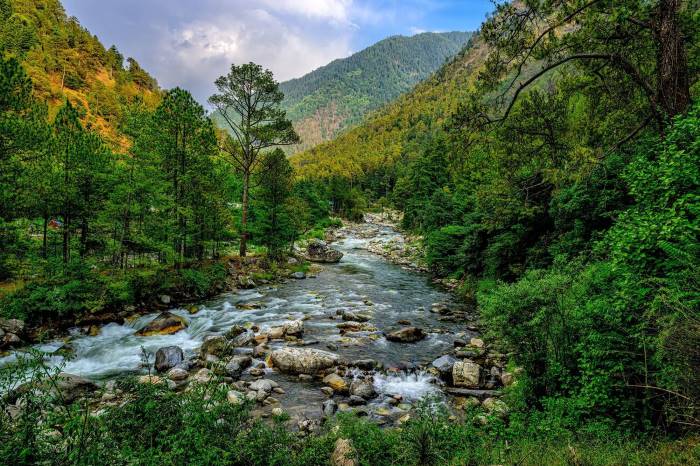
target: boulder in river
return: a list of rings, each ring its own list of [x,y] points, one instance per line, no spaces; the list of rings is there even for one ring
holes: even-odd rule
[[[304,324],[302,320],[293,320],[295,321],[286,322],[283,327],[285,335],[290,336],[295,336],[299,337],[303,335],[304,328]]]
[[[331,387],[335,392],[340,393],[348,393],[348,386],[346,380],[337,374],[333,373],[328,375],[323,379],[323,383]]]
[[[386,339],[393,342],[410,343],[416,342],[422,340],[426,336],[424,332],[420,328],[416,327],[405,327],[398,330],[385,334]]]
[[[175,367],[184,361],[184,354],[181,348],[177,346],[169,346],[158,349],[155,356],[155,369],[159,372],[165,372]]]
[[[462,360],[456,362],[453,366],[452,372],[453,380],[453,384],[458,387],[475,388],[479,388],[480,375],[481,367],[473,361],[467,360]]]
[[[296,374],[314,374],[337,365],[339,361],[339,356],[331,352],[310,348],[299,348],[285,347],[271,352],[271,363],[282,372]]]
[[[187,327],[187,323],[184,318],[168,312],[163,312],[143,328],[137,332],[137,335],[142,336],[165,335],[174,334]]]
[[[322,416],[325,418],[329,418],[333,416],[336,412],[338,410],[338,406],[336,402],[331,399],[327,399],[329,400],[324,401],[322,405]]]
[[[448,355],[444,355],[432,361],[432,366],[438,370],[442,376],[445,376],[451,374],[454,365],[458,360],[452,356]]]
[[[376,395],[373,384],[372,380],[356,379],[351,383],[349,390],[350,395],[358,396],[364,399],[368,400],[374,398]]]
[[[328,246],[326,242],[319,240],[314,240],[307,246],[307,257],[309,261],[323,263],[336,263],[340,261],[344,254]]]
[[[236,356],[230,359],[226,365],[225,370],[228,375],[234,378],[238,378],[241,374],[246,368],[250,367],[252,360],[250,356],[241,355],[243,356]]]
[[[255,336],[253,332],[249,330],[247,330],[240,334],[231,340],[231,344],[235,347],[239,347],[248,346],[255,342]]]
[[[208,336],[205,338],[200,350],[201,355],[205,357],[208,355],[211,355],[219,357],[225,356],[231,352],[232,348],[231,346],[224,336],[218,335],[214,335],[212,336]]]
[[[345,321],[363,322],[367,322],[370,320],[370,316],[366,314],[351,312],[353,311],[344,311],[342,314],[342,319]]]

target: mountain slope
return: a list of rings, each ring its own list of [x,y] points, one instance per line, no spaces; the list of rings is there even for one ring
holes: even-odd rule
[[[429,76],[464,47],[473,33],[467,32],[451,32],[447,33],[424,33],[409,37],[401,36],[390,37],[349,57],[336,60],[300,78],[281,83],[281,89],[285,95],[283,106],[301,137],[302,141],[293,151],[304,150],[331,139],[344,130],[357,124],[370,112],[393,100],[400,95],[412,89],[415,85]]]
[[[292,161],[302,177],[322,177],[343,176],[352,179],[366,174],[388,162],[392,162],[411,151],[412,142],[424,137],[433,129],[441,127],[468,93],[478,70],[482,67],[488,52],[486,46],[476,37],[452,60],[431,77],[417,85],[414,89],[370,116],[363,124],[340,135],[334,140],[293,156]]]
[[[34,92],[38,99],[48,103],[51,117],[66,98],[80,110],[84,124],[97,130],[114,149],[125,149],[129,141],[118,131],[126,106],[138,100],[153,108],[159,100],[160,94],[156,81],[131,58],[127,59],[127,68],[124,67],[124,58],[114,46],[108,49],[73,17],[69,18],[59,0],[0,0],[0,49],[4,55],[18,57],[34,84]]]

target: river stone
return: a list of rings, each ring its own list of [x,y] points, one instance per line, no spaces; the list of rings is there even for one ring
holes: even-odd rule
[[[299,337],[303,335],[304,328],[304,324],[302,320],[293,320],[295,321],[286,322],[283,327],[285,336],[295,336]]]
[[[168,295],[163,294],[165,295],[160,295],[159,298],[161,303],[167,305],[171,303],[171,297]]]
[[[339,358],[337,354],[321,350],[310,348],[297,348],[287,347],[273,351],[270,357],[272,364],[282,372],[296,374],[308,374],[312,375],[318,372],[332,367],[338,364]]]
[[[373,370],[376,366],[377,368],[377,362],[373,359],[363,359],[359,360],[351,361],[351,365],[360,369],[367,370]]]
[[[331,466],[356,466],[357,464],[355,459],[356,453],[350,440],[341,438],[338,438],[335,444],[334,450],[331,456],[330,461]]]
[[[268,379],[261,379],[255,381],[250,384],[248,388],[251,390],[258,392],[262,391],[268,394],[272,392],[273,388],[279,387],[278,383],[272,380]]]
[[[365,322],[369,321],[370,320],[370,316],[361,313],[357,313],[350,311],[344,311],[342,314],[342,318],[344,321]]]
[[[137,335],[142,336],[165,335],[174,334],[187,327],[187,323],[185,319],[169,312],[164,312],[160,314],[152,321],[143,328],[137,332]]]
[[[426,336],[421,328],[415,327],[404,327],[404,328],[385,334],[386,339],[393,342],[410,343],[416,342],[422,340]]]
[[[24,331],[25,327],[25,321],[18,319],[4,319],[0,318],[0,330],[4,330],[5,332],[17,335],[22,335]]]
[[[322,414],[324,418],[329,418],[333,416],[336,412],[338,410],[338,406],[336,402],[331,399],[327,399],[329,400],[324,401],[322,405]]]
[[[305,279],[306,278],[306,274],[302,271],[298,271],[293,273],[290,275],[291,278],[299,280],[301,279]]]
[[[482,405],[487,411],[500,417],[504,417],[509,413],[509,409],[506,403],[496,398],[491,397],[486,399],[482,402]]]
[[[255,334],[251,330],[247,330],[234,338],[230,341],[233,346],[238,347],[249,346],[255,342]]]
[[[260,344],[256,346],[255,346],[252,353],[253,357],[258,358],[264,358],[267,352],[267,348],[264,344]]]
[[[158,349],[155,356],[155,369],[159,372],[165,372],[183,362],[184,358],[184,354],[181,348],[177,346],[169,346]]]
[[[240,325],[234,325],[226,332],[225,337],[230,340],[234,339],[240,335],[246,332],[247,330],[246,328]]]
[[[470,341],[470,346],[477,348],[484,348],[485,345],[483,340],[478,338],[471,338]]]
[[[210,382],[212,379],[212,374],[210,370],[206,368],[201,368],[193,377],[193,381],[204,384]]]
[[[349,398],[349,402],[350,406],[359,406],[367,404],[367,400],[360,396],[355,395],[351,395]]]
[[[501,375],[501,381],[503,385],[507,387],[513,385],[514,381],[514,376],[512,373],[504,371]]]
[[[342,393],[348,393],[348,386],[346,381],[341,377],[337,374],[333,373],[328,375],[323,379],[323,383],[331,387],[335,392]]]
[[[244,370],[250,366],[252,362],[252,358],[249,356],[234,356],[225,366],[225,373],[234,378],[238,378]]]
[[[52,384],[52,391],[57,397],[60,402],[67,404],[72,403],[79,398],[85,396],[94,392],[98,387],[95,383],[91,381],[73,374],[65,373],[60,373],[55,379],[55,384]]]
[[[225,356],[231,352],[231,348],[228,342],[224,336],[218,335],[212,335],[205,338],[200,349],[200,354],[205,357],[208,355],[211,355],[219,357]]]
[[[234,390],[231,390],[227,392],[227,400],[230,404],[235,405],[240,405],[244,403],[244,401],[245,395],[242,393],[238,391]]]
[[[480,366],[472,361],[467,360],[456,361],[452,368],[453,384],[458,387],[475,388],[479,388],[480,374]]]
[[[271,327],[268,332],[267,335],[269,339],[283,339],[285,330],[284,327]]]
[[[432,362],[432,366],[438,370],[442,376],[448,375],[451,373],[454,365],[457,361],[456,358],[449,355],[443,355]]]
[[[244,289],[251,289],[256,287],[257,286],[255,282],[251,277],[242,275],[239,275],[237,279],[238,287]]]
[[[168,379],[178,382],[185,380],[189,375],[189,374],[185,369],[178,367],[174,367],[176,368],[173,368],[167,373]]]
[[[354,379],[350,385],[349,392],[352,395],[361,397],[368,400],[374,398],[376,395],[373,384],[370,380]]]
[[[307,247],[307,259],[313,262],[326,263],[336,263],[340,261],[343,256],[341,252],[329,247],[324,241],[318,240],[312,240]]]

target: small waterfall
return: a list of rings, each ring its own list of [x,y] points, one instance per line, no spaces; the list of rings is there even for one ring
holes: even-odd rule
[[[377,393],[388,395],[401,395],[404,400],[409,401],[418,401],[429,395],[434,395],[441,392],[435,384],[435,377],[425,372],[421,371],[420,372],[408,373],[403,372],[396,374],[374,374],[374,387]]]

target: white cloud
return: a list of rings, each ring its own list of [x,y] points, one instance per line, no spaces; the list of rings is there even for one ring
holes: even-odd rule
[[[261,3],[270,9],[281,12],[299,15],[310,18],[330,20],[336,21],[342,23],[348,22],[353,4],[353,0],[263,0]]]
[[[259,1],[257,8],[235,8],[214,16],[201,17],[173,27],[157,47],[161,50],[159,67],[164,71],[160,75],[167,77],[162,83],[166,87],[178,85],[191,89],[198,99],[203,102],[213,90],[212,82],[219,76],[226,73],[233,62],[237,64],[253,61],[273,71],[276,79],[282,81],[300,76],[337,58],[350,54],[353,28],[348,20],[348,12],[343,10],[352,3],[346,0],[325,1],[317,0],[309,2],[274,1],[277,9],[261,7]],[[320,19],[312,26],[306,21],[289,21],[285,14],[298,14]],[[300,7],[291,12],[293,4]],[[328,21],[320,21],[323,16]]]

